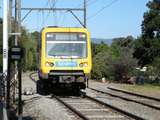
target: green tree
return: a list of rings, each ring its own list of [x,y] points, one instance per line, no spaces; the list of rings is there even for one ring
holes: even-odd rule
[[[116,45],[121,47],[125,47],[132,48],[133,46],[134,38],[131,36],[127,36],[126,38],[122,37],[121,38],[117,38],[113,39],[112,46]]]
[[[27,64],[27,70],[32,70],[33,62],[33,54],[31,48],[27,53],[27,59],[28,57]]]
[[[93,58],[93,62],[92,77],[94,79],[101,79],[103,77],[109,78],[109,73],[111,73],[107,70],[108,68],[108,64],[110,63],[110,59],[112,59],[109,52],[105,51],[107,52],[100,52],[94,56],[96,57]]]
[[[115,80],[120,81],[126,82],[127,78],[134,75],[132,71],[134,71],[134,70],[137,66],[137,60],[133,58],[133,49],[131,49],[127,47],[122,47],[119,49],[120,53],[119,57],[113,61],[112,62],[111,67],[112,65],[112,72],[113,72],[115,76]]]
[[[114,39],[112,44],[109,47],[108,45],[103,43],[99,44],[94,44],[94,49],[93,51],[95,55],[93,57],[93,65],[92,74],[92,78],[96,79],[100,79],[103,77],[104,77],[110,80],[115,80],[119,81],[123,79],[123,76],[131,76],[132,74],[132,70],[137,66],[137,62],[136,59],[133,58],[133,48],[134,38],[131,36],[129,36],[125,38],[118,38]]]
[[[152,63],[154,60],[154,58],[160,57],[160,13],[160,2],[157,1],[159,0],[152,0],[147,3],[147,7],[150,9],[148,11],[144,13],[144,19],[142,23],[142,36],[136,40],[135,44],[135,48],[134,57],[135,57],[139,60],[139,64],[142,66]]]

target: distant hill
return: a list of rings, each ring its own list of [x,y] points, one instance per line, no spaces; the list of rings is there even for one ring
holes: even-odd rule
[[[103,41],[105,43],[109,45],[111,45],[112,41],[112,39],[108,39],[98,38],[91,38],[91,42],[99,44],[100,43]]]

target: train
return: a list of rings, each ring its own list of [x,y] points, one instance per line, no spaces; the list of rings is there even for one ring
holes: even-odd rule
[[[50,88],[55,89],[58,87],[67,87],[77,91],[81,89],[85,89],[86,87],[87,82],[90,77],[92,66],[91,44],[90,35],[89,31],[85,28],[74,28],[52,27],[46,27],[44,28],[43,28],[40,35],[40,39],[38,44],[39,58],[38,73],[39,79],[38,90],[46,90]]]

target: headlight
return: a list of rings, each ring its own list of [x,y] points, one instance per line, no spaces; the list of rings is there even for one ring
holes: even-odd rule
[[[45,66],[46,64],[46,67],[48,67],[50,66],[49,62],[46,62]]]
[[[84,63],[83,65],[84,67],[88,67],[88,63]]]
[[[54,65],[54,63],[50,62],[46,62],[45,66],[46,64],[46,67],[53,67]]]
[[[80,63],[79,66],[82,67],[83,67],[83,63]]]
[[[79,66],[82,67],[88,67],[88,63],[86,62],[82,62],[84,63],[80,63]]]
[[[50,63],[50,66],[53,67],[54,65],[54,63]]]

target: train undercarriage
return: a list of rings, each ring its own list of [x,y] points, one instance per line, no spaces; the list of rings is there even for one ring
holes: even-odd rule
[[[85,89],[88,83],[88,77],[84,76],[58,76],[60,75],[52,76],[52,75],[47,78],[49,79],[42,79],[41,76],[37,83],[37,93],[45,95],[43,94],[49,94],[53,92],[62,91],[70,90],[70,91],[74,93],[78,93],[81,89]]]

